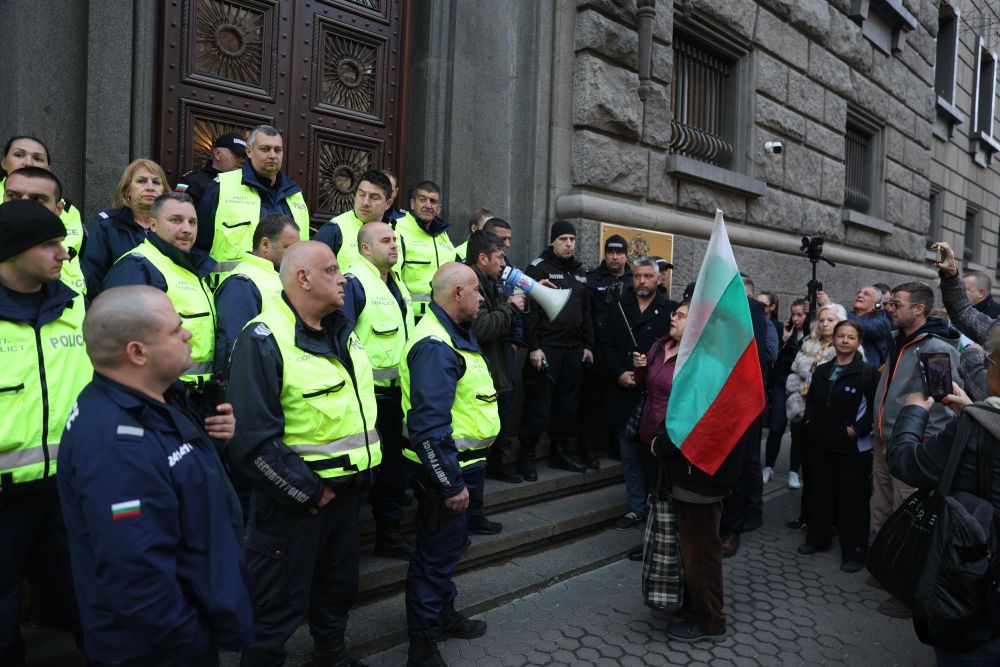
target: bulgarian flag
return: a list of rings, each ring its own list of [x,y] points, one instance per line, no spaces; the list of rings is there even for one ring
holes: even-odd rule
[[[688,461],[709,475],[714,474],[735,446],[753,420],[759,416],[765,405],[761,371],[746,294],[728,237],[721,209],[717,210],[714,229],[697,279],[677,359],[666,419],[667,433]]]

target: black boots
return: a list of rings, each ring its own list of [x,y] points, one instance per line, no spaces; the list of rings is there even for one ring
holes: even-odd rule
[[[536,465],[535,454],[536,442],[529,441],[522,439],[520,442],[517,467],[519,472],[525,481],[533,482],[538,480]]]
[[[491,446],[487,459],[486,477],[507,483],[522,483],[523,477],[512,464],[504,463],[502,449],[494,449]]]
[[[346,649],[345,642],[341,641],[314,644],[312,660],[308,664],[309,667],[365,667],[365,663],[350,656]]]
[[[409,636],[409,647],[408,652],[407,667],[447,667],[447,665],[437,648],[435,635],[431,633],[411,633]]]
[[[453,602],[445,604],[442,608],[440,615],[441,626],[438,630],[437,639],[441,641],[451,637],[469,639],[483,636],[487,630],[486,621],[469,619],[456,611]]]
[[[587,469],[596,470],[600,470],[600,462],[595,453],[594,443],[587,438],[582,436],[578,438],[578,447],[580,455],[580,461]]]
[[[567,438],[551,438],[551,442],[548,467],[566,470],[572,472],[582,473],[586,471],[586,467],[581,463],[570,455],[566,450]]]
[[[402,560],[409,560],[413,552],[413,545],[401,534],[398,523],[384,523],[376,525],[376,535],[374,553],[377,556]]]

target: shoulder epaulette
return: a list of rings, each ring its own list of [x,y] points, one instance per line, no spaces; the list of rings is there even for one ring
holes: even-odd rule
[[[255,337],[262,338],[266,338],[272,335],[271,331],[267,325],[261,322],[257,324],[254,328],[252,333]]]
[[[544,261],[544,257],[537,257],[537,258],[533,260],[530,264],[532,266],[536,266],[540,264],[540,263]]]
[[[145,430],[143,427],[125,424],[118,424],[116,431],[118,441],[140,442],[144,439]]]

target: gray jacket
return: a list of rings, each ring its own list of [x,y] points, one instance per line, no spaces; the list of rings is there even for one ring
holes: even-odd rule
[[[891,372],[888,363],[883,370],[876,392],[875,430],[882,443],[888,443],[892,436],[893,428],[908,395],[915,392],[922,392],[923,388],[917,355],[923,353],[946,352],[951,357],[952,380],[963,386],[959,373],[958,335],[949,329],[940,318],[931,317],[922,332],[904,344],[899,331],[894,332],[890,355],[897,355],[897,360]],[[930,412],[926,435],[930,437],[940,432],[953,418],[953,412],[944,405],[935,403]]]

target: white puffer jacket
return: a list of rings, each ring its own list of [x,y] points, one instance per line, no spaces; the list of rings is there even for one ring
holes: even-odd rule
[[[835,358],[836,352],[832,344],[825,344],[810,335],[803,343],[791,367],[791,371],[786,380],[786,391],[787,395],[786,408],[786,414],[789,420],[797,417],[805,409],[805,396],[802,390],[810,384],[813,370],[821,364]]]

